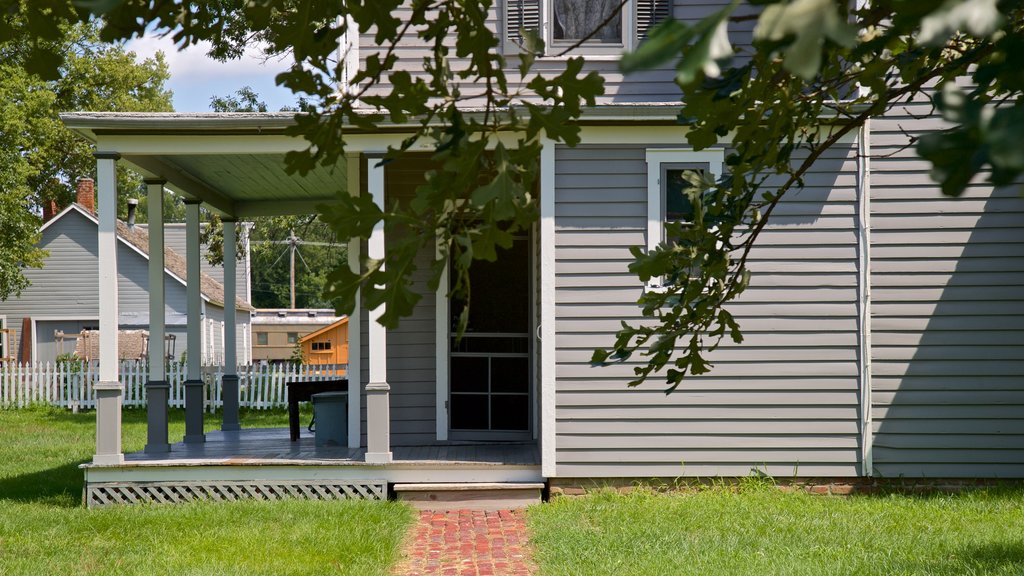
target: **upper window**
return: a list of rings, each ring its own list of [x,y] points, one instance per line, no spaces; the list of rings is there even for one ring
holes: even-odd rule
[[[521,30],[534,30],[543,38],[548,46],[549,55],[555,55],[572,45],[582,43],[578,51],[593,54],[617,54],[626,49],[632,49],[645,38],[649,29],[670,15],[670,0],[629,0],[623,5],[621,0],[505,0],[504,21],[504,32],[507,43],[506,51],[515,52],[522,40]]]
[[[256,332],[256,344],[259,345],[264,346],[268,345],[268,341],[269,341],[267,332]]]
[[[713,180],[721,176],[725,150],[714,150],[694,151],[690,149],[648,149],[646,153],[648,179],[647,246],[649,251],[665,240],[665,222],[689,222],[693,220],[693,206],[686,192],[693,186],[694,178],[709,174]],[[648,289],[656,290],[664,288],[664,278],[652,278],[648,283]]]
[[[288,332],[287,335],[287,342],[290,344],[294,344],[298,342],[298,333],[296,332]]]
[[[321,342],[312,342],[311,347],[312,351],[316,352],[329,351],[331,350],[331,341],[323,341]]]

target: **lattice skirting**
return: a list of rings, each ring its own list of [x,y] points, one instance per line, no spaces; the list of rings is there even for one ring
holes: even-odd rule
[[[356,499],[385,500],[387,496],[387,483],[382,481],[309,482],[132,482],[88,483],[84,495],[86,506],[95,507],[117,504],[150,503],[177,503],[195,501],[232,501],[246,499],[269,500],[295,499],[318,500]]]

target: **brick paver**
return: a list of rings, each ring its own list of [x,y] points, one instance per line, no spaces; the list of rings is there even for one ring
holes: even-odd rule
[[[456,510],[443,512],[421,511],[417,522],[407,540],[403,560],[395,570],[395,575],[408,576],[434,575],[447,576],[527,576],[534,572],[527,540],[525,510],[484,511],[472,510]]]

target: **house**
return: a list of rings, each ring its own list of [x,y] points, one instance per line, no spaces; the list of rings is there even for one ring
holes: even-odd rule
[[[253,335],[252,344],[252,356],[254,361],[287,361],[293,358],[301,339],[308,335],[340,320],[331,309],[258,309],[253,313],[252,324]]]
[[[710,356],[717,368],[666,396],[658,384],[628,389],[632,366],[594,367],[590,362],[592,348],[609,345],[621,321],[640,318],[637,299],[648,288],[627,270],[631,246],[651,246],[662,239],[667,187],[675,170],[698,168],[719,176],[725,169],[723,149],[692,151],[676,118],[677,89],[668,68],[625,79],[608,54],[588,64],[605,76],[607,93],[581,117],[581,143],[573,148],[545,141],[539,160],[540,223],[494,263],[472,266],[474,310],[495,311],[470,319],[472,333],[454,347],[445,284],[396,329],[385,329],[363,308],[349,317],[348,447],[297,452],[286,438],[236,428],[231,410],[225,409],[226,432],[203,436],[201,402],[189,404],[185,442],[171,447],[158,404],[150,421],[151,444],[143,454],[123,455],[114,418],[121,394],[115,382],[102,391],[96,455],[85,471],[90,503],[121,496],[126,482],[152,491],[197,480],[229,487],[279,485],[344,486],[375,498],[393,483],[545,482],[552,486],[644,477],[746,476],[754,471],[781,477],[1024,478],[1024,363],[1020,352],[1024,337],[1024,202],[1015,191],[974,184],[962,199],[945,199],[908,143],[914,135],[942,126],[927,102],[909,102],[842,141],[813,165],[804,189],[781,202],[751,255],[752,285],[731,308],[747,338],[742,345],[725,345]],[[259,214],[308,213],[340,192],[369,195],[381,206],[410,196],[430,163],[425,153],[385,164],[377,161],[388,145],[401,145],[403,125],[377,133],[346,131],[347,159],[334,172],[317,166],[304,176],[285,175],[284,155],[307,144],[286,134],[291,114],[121,114],[81,112],[62,116],[66,125],[97,145],[101,202],[114,203],[114,162],[129,164],[233,221]],[[719,7],[674,0],[669,8],[674,17],[692,21]],[[353,242],[348,251],[380,258],[389,243],[380,227],[365,244]],[[633,44],[637,1],[627,2],[619,44]],[[506,11],[530,2],[497,1],[492,24],[509,33]],[[364,56],[375,47],[368,34],[345,47]],[[116,302],[108,302],[100,318],[111,326],[118,316]],[[556,74],[564,60],[543,59],[543,69]],[[413,280],[423,292],[429,283],[425,272]],[[109,219],[100,242],[113,243]]]
[[[305,363],[313,365],[329,365],[348,364],[348,317],[343,317],[329,325],[312,332],[300,338],[299,343]]]
[[[88,333],[99,329],[97,262],[97,216],[94,205],[93,180],[81,179],[78,184],[77,201],[55,214],[42,225],[39,246],[49,252],[42,268],[24,270],[31,283],[19,296],[0,303],[0,318],[5,328],[5,355],[24,362],[53,362],[61,354],[79,353],[79,357],[88,357],[96,342],[89,343]],[[117,323],[122,357],[137,358],[147,344],[141,331],[149,329],[148,293],[151,281],[148,275],[149,241],[146,227],[130,222],[116,222],[119,271],[116,289],[119,306]],[[166,303],[165,314],[168,338],[158,348],[178,359],[189,346],[186,326],[185,287],[186,263],[182,257],[169,248],[165,251],[162,277]],[[224,288],[221,283],[204,273],[201,278],[202,319],[199,334],[201,343],[197,351],[205,364],[217,364],[223,361]],[[238,332],[247,344],[251,306],[244,300],[238,300]],[[248,345],[240,345],[239,357],[248,362]]]

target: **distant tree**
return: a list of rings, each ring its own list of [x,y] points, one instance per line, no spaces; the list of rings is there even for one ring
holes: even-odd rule
[[[267,112],[268,108],[266,103],[260,99],[259,95],[250,86],[243,86],[233,94],[225,96],[214,96],[211,98],[210,107],[214,112]]]
[[[74,200],[75,180],[80,177],[96,175],[92,145],[66,129],[57,116],[60,112],[80,110],[107,111],[171,111],[171,93],[164,87],[169,75],[162,54],[140,62],[120,45],[112,45],[99,41],[99,22],[56,25],[51,39],[42,40],[23,32],[0,37],[0,209],[0,300],[17,294],[29,284],[22,271],[26,267],[40,267],[45,254],[35,247],[42,208],[52,201],[61,208]],[[29,71],[41,48],[59,52],[64,58],[51,79],[44,80]],[[120,190],[134,193],[140,188],[141,180],[124,168],[118,173]],[[5,15],[8,30],[21,31],[19,16]],[[122,213],[127,195],[122,194]]]
[[[347,259],[347,249],[337,238],[333,230],[314,216],[253,217],[250,235],[252,304],[258,308],[289,308],[291,303],[290,284],[290,250],[295,249],[295,303],[297,308],[332,308],[335,304],[323,296],[328,272]],[[211,108],[216,112],[266,112],[268,106],[252,88],[244,86],[231,95],[211,97]],[[204,229],[203,240],[209,247],[208,260],[215,265],[223,262],[223,224],[216,215],[210,214],[207,218],[209,225]],[[300,98],[295,106],[283,110],[294,111],[306,104]],[[296,239],[294,247],[290,245],[293,233]],[[237,257],[243,257],[240,244]]]

